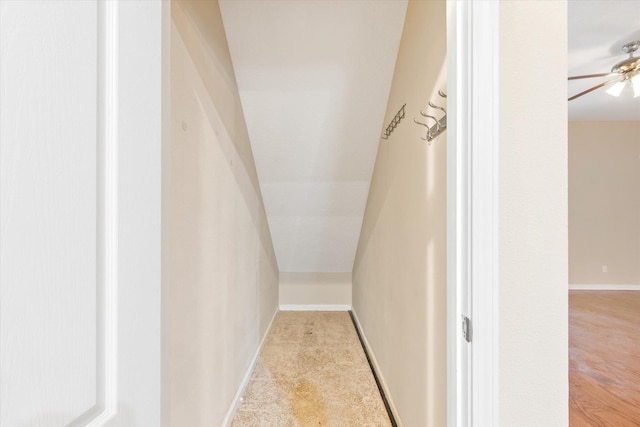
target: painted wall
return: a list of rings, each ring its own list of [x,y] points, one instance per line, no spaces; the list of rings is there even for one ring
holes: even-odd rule
[[[171,254],[170,337],[171,341],[170,418],[172,426],[216,426],[221,424],[276,310],[278,301],[278,272],[238,93],[217,2],[172,1],[171,72],[172,131],[171,154]]]
[[[569,283],[577,285],[640,285],[640,122],[569,122]],[[607,266],[607,271],[603,273],[603,266]]]
[[[280,305],[314,305],[351,306],[352,304],[352,277],[351,273],[319,273],[280,272],[279,299]]]
[[[446,132],[429,145],[419,138],[425,134],[425,128],[412,122],[415,117],[428,121],[419,115],[430,100],[442,105],[442,99],[437,94],[438,89],[446,89],[446,10],[444,1],[409,1],[407,14],[382,132],[401,106],[406,103],[405,116],[388,139],[380,141],[353,271],[353,301],[354,309],[390,394],[397,414],[406,426],[444,426],[446,422]]]
[[[499,397],[500,426],[557,427],[568,425],[568,249],[567,106],[567,1],[550,2],[510,1],[500,2],[500,84],[499,231],[500,235],[499,352]]]

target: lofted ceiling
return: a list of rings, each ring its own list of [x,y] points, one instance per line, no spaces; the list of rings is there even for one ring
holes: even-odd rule
[[[621,45],[634,40],[640,40],[640,1],[632,0],[569,0],[568,5],[568,50],[569,55],[568,62],[569,76],[609,72],[614,64],[629,57],[621,51]],[[569,121],[640,121],[640,97],[634,99],[629,87],[618,99],[606,93],[606,89],[602,88],[569,102]],[[573,95],[607,80],[606,77],[569,81],[569,94]],[[640,55],[637,51],[636,56]]]
[[[351,272],[353,264],[402,30],[407,1],[399,0],[317,1],[221,0],[220,5],[275,250],[280,272]]]

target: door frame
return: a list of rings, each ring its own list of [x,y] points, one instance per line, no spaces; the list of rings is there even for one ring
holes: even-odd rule
[[[447,0],[448,109],[449,127],[447,162],[447,301],[447,361],[448,427],[499,426],[499,351],[498,299],[499,295],[499,167],[499,1],[472,2]],[[472,320],[472,344],[468,344],[463,337],[461,322],[464,315]]]
[[[104,317],[99,322],[101,342],[97,351],[103,367],[98,376],[98,413],[89,413],[77,420],[77,425],[96,426],[114,426],[137,425],[142,422],[152,425],[168,425],[168,277],[167,264],[169,158],[170,140],[170,91],[169,80],[170,4],[161,0],[142,2],[98,2],[99,76],[98,74],[100,124],[99,131],[100,146],[99,161],[103,215],[101,234],[105,281],[100,298]]]

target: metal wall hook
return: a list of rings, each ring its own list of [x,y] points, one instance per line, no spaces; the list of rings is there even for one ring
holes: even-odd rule
[[[430,141],[432,138],[431,129],[429,125],[425,123],[420,122],[416,119],[415,118],[413,119],[415,123],[426,127],[427,131],[427,136],[426,138],[421,136],[420,138],[424,140],[425,141]]]
[[[431,128],[428,124],[424,123],[421,122],[414,118],[415,119],[413,119],[415,123],[426,127],[427,131],[427,136],[426,138],[421,136],[420,138],[425,141],[431,141],[431,139],[433,139]]]
[[[415,123],[426,127],[428,129],[431,127],[428,124],[424,123],[421,122],[414,118],[415,119],[413,119]]]
[[[382,135],[382,139],[388,139],[391,134],[396,127],[397,127],[400,122],[405,116],[405,109],[406,103],[402,105],[402,106],[387,126],[383,137]]]
[[[446,115],[446,109],[442,107],[438,106],[434,104],[430,101],[429,101],[428,105],[433,108],[440,110]]]
[[[447,129],[447,113],[445,108],[437,105],[430,101],[428,103],[429,107],[439,110],[443,112],[443,116],[439,119],[432,115],[427,114],[426,111],[420,111],[420,114],[424,117],[429,118],[435,122],[434,126],[430,126],[415,119],[414,120],[415,123],[427,127],[426,138],[421,136],[422,140],[428,141],[430,146],[432,140],[434,139]],[[447,94],[443,90],[438,90],[438,95],[443,98],[447,98]]]
[[[435,121],[436,132],[439,132],[440,130],[440,124],[438,119],[434,116],[429,115],[424,112],[425,111],[420,111],[420,113],[422,116],[427,117]]]

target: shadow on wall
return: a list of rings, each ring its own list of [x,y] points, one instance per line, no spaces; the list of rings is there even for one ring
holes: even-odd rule
[[[261,198],[260,189],[239,94],[225,36],[217,1],[175,0],[172,4],[172,21],[185,45],[205,87],[209,97],[213,103],[215,114],[221,120],[231,142],[256,194]],[[231,165],[233,160],[229,159]]]
[[[238,95],[217,2],[173,1],[172,5],[171,86],[172,108],[170,246],[171,250],[170,353],[170,425],[180,426],[221,425],[278,305],[278,270]],[[204,12],[196,19],[191,13]]]
[[[420,76],[414,76],[414,80],[408,80],[407,85],[415,84],[417,88],[401,96],[397,96],[397,102],[389,104],[381,134],[393,118],[399,106],[406,102],[406,115],[391,135],[388,140],[380,139],[374,174],[372,179],[366,213],[368,230],[375,229],[382,211],[387,205],[390,191],[400,186],[410,184],[401,190],[407,198],[419,200],[433,196],[436,188],[441,189],[440,183],[435,177],[440,175],[437,170],[444,167],[446,176],[446,148],[444,155],[438,146],[447,144],[447,131],[430,142],[420,139],[426,135],[425,127],[414,123],[413,119],[430,124],[419,112],[424,111],[439,118],[443,115],[427,106],[430,100],[446,109],[446,100],[438,95],[439,90],[447,91],[447,65],[446,52],[440,61],[435,60],[437,53],[424,55],[424,59],[429,59]],[[371,235],[363,229],[358,246],[366,249]],[[401,172],[393,169],[393,161],[403,161],[409,170]],[[436,76],[431,84],[425,83],[427,79],[422,76]],[[415,182],[424,183],[424,188],[414,185]],[[419,86],[429,86],[421,90]],[[395,209],[392,205],[389,209]]]
[[[446,425],[446,299],[447,231],[446,182],[447,132],[442,133],[429,144],[421,139],[425,134],[425,127],[413,123],[414,118],[429,123],[420,110],[440,118],[441,114],[427,106],[429,101],[443,105],[437,90],[446,90],[446,5],[444,1],[410,1],[382,131],[405,102],[405,116],[387,140],[380,141],[353,273],[353,306],[388,389],[395,412],[405,425],[436,426]]]
[[[216,137],[237,182],[237,186],[244,198],[247,209],[252,215],[254,225],[263,237],[261,241],[269,241],[261,248],[267,252],[272,251],[271,236],[269,228],[264,218],[265,214],[263,202],[243,113],[223,28],[215,19],[221,20],[217,1],[177,0],[172,2],[172,14],[173,28],[180,36],[197,71],[208,96],[202,96],[203,92],[194,91],[194,95],[197,99]],[[186,119],[182,119],[181,124],[182,131],[187,132],[189,125]],[[274,253],[272,262],[277,262]],[[211,165],[203,165],[206,169]]]

